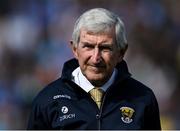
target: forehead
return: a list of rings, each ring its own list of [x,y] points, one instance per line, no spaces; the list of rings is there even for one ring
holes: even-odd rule
[[[81,29],[80,36],[80,41],[85,40],[89,40],[93,41],[101,39],[104,40],[109,41],[110,40],[111,41],[115,39],[115,33],[114,29],[108,30],[110,31],[98,32],[94,32],[90,30],[85,29]]]

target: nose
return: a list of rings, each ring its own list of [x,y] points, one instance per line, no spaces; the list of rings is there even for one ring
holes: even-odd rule
[[[93,51],[92,60],[94,64],[95,62],[95,64],[100,62],[101,60],[101,53],[99,49],[100,48],[94,48],[94,53]]]

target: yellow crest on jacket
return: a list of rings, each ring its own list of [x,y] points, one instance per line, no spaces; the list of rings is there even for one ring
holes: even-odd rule
[[[132,117],[135,111],[133,108],[127,107],[121,107],[120,109],[122,116],[121,118],[124,123],[131,123],[133,121]]]

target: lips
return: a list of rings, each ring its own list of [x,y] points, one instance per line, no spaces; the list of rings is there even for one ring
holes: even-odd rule
[[[103,65],[88,65],[90,69],[96,72],[103,72],[101,71],[105,69],[105,66]]]
[[[106,65],[100,63],[98,64],[88,64],[88,66],[90,66],[98,68],[104,68],[105,66]]]

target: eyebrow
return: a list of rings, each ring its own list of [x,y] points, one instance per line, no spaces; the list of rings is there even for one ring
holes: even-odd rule
[[[104,42],[100,43],[99,46],[112,46],[112,44],[107,42],[102,43]],[[86,45],[92,44],[90,45],[95,45],[97,43],[85,42],[80,42],[83,44],[88,44]]]
[[[108,48],[112,50],[114,46],[113,44],[105,43],[100,43],[98,46],[98,48]],[[83,45],[81,46],[95,46],[97,44],[86,42],[82,42]]]

